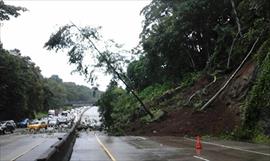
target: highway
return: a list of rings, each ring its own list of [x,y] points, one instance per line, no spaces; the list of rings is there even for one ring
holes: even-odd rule
[[[202,150],[196,150],[195,145],[195,138],[163,136],[148,137],[138,136],[110,136],[102,132],[86,130],[86,131],[83,130],[78,132],[78,136],[74,145],[70,160],[73,161],[270,161],[270,146],[264,145],[216,139],[211,138],[201,140]],[[49,149],[49,147],[59,140],[57,139],[61,137],[66,133],[49,133],[27,134],[23,132],[24,131],[19,129],[13,134],[0,135],[0,161],[33,161]],[[82,119],[97,118],[97,108],[92,108],[84,113]]]
[[[166,136],[158,137],[127,136],[122,136],[118,137],[114,136],[109,136],[101,132],[86,131],[84,132],[80,132],[73,148],[73,152],[71,157],[71,161],[270,161],[270,146],[248,143],[215,139],[205,139],[201,141],[202,149],[197,151],[195,148],[195,138],[175,137]],[[92,115],[97,114],[96,109],[92,108],[84,113],[84,115],[89,115],[96,118],[97,116]]]
[[[27,134],[13,133],[15,134],[0,135],[0,161],[33,161],[37,158],[48,149],[52,145],[57,141],[58,141],[58,137],[60,137],[64,135],[64,133],[55,133],[51,134],[47,133],[37,134]]]
[[[195,149],[195,142],[193,139],[180,137],[152,137],[130,136],[114,137],[116,136],[108,136],[105,134],[97,132],[81,132],[79,137],[76,141],[73,149],[73,153],[71,157],[71,161],[140,161],[205,161],[269,161],[270,157],[270,147],[265,145],[260,145],[230,141],[202,141],[202,150],[199,151]]]

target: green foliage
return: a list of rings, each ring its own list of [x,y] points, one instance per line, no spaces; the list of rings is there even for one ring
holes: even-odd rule
[[[99,110],[103,124],[103,127],[109,132],[118,133],[120,134],[122,129],[126,126],[130,119],[132,114],[132,106],[136,101],[130,95],[126,93],[126,91],[121,88],[117,87],[117,85],[112,82],[111,83],[105,93],[102,94],[100,99],[97,104],[99,105]]]
[[[35,112],[35,111],[39,111],[44,109],[43,100],[44,102],[44,95],[46,91],[43,88],[44,83],[43,78],[38,67],[36,67],[29,57],[25,57],[21,56],[19,50],[14,50],[10,53],[2,48],[0,51],[0,92],[1,90],[0,99],[0,108],[1,112],[0,117],[2,119],[14,119],[16,120],[22,117],[33,117]]]
[[[101,35],[99,33],[100,27],[94,27],[86,26],[80,28],[73,24],[67,24],[67,25],[60,27],[58,31],[57,31],[51,35],[49,40],[45,43],[44,47],[50,50],[55,50],[56,52],[59,50],[66,50],[69,58],[69,63],[74,65],[77,67],[74,71],[79,73],[85,76],[86,80],[92,84],[96,84],[95,80],[97,79],[96,71],[101,72],[101,71],[107,74],[112,74],[114,79],[119,79],[125,83],[125,77],[122,69],[126,62],[125,54],[128,53],[121,49],[122,45],[118,44],[112,40],[103,40]],[[88,59],[93,59],[94,64],[88,64]],[[101,46],[102,44],[101,50],[98,49],[97,46]]]
[[[37,112],[35,115],[36,120],[37,119],[40,119],[45,117],[49,114],[46,112]]]
[[[270,137],[266,135],[262,134],[257,134],[257,136],[256,134],[252,140],[254,143],[266,144],[270,145]]]
[[[47,79],[42,76],[39,68],[33,63],[29,57],[21,56],[20,51],[16,49],[9,52],[3,49],[0,49],[0,95],[0,120],[4,120],[9,119],[19,120],[25,117],[34,118],[36,113],[46,111],[51,108],[58,108],[62,107],[67,104],[80,103],[93,103],[97,101],[101,93],[96,89],[90,89],[84,86],[79,86],[73,83],[68,83],[64,82],[57,76],[53,76]],[[95,91],[95,96],[92,95]]]
[[[150,101],[159,96],[171,87],[175,85],[185,87],[192,86],[202,73],[213,73],[213,71],[230,72],[238,66],[249,51],[255,40],[259,37],[259,41],[253,50],[257,53],[255,57],[259,65],[258,74],[248,98],[245,107],[245,116],[243,122],[243,127],[238,128],[229,134],[231,138],[240,139],[247,139],[264,140],[263,135],[269,135],[269,122],[269,102],[270,96],[269,92],[270,68],[269,50],[270,1],[262,0],[233,0],[235,8],[230,1],[212,0],[191,0],[187,1],[183,0],[178,1],[174,0],[152,0],[153,1],[141,11],[145,18],[143,29],[140,35],[141,40],[140,44],[142,49],[138,51],[140,58],[128,64],[127,73],[130,85],[139,92],[139,96],[146,102]],[[129,97],[129,94],[123,91],[117,94],[114,90],[105,91],[113,95],[108,95],[106,104],[110,106],[109,117],[115,124],[109,126],[116,129],[123,129],[131,121],[133,117],[138,117],[136,108],[138,107],[134,100]],[[203,99],[196,100],[195,106],[201,106]],[[146,122],[152,121],[147,116],[143,116],[142,120]],[[130,114],[135,112],[134,116]]]
[[[144,124],[154,122],[159,120],[160,119],[165,115],[164,111],[163,111],[159,109],[155,109],[151,111],[153,113],[154,117],[152,118],[149,116],[148,115],[140,118],[141,122],[146,123]]]
[[[104,128],[109,132],[115,134],[123,134],[125,128],[128,127],[131,122],[141,116],[145,117],[141,120],[149,121],[153,121],[160,118],[160,116],[163,112],[157,109],[151,109],[152,114],[153,112],[154,117],[152,118],[148,115],[146,116],[136,100],[132,97],[130,93],[127,93],[127,91],[121,88],[117,87],[112,81],[105,93],[102,94],[100,99],[98,102],[100,114],[102,119]],[[159,85],[161,84],[156,84],[146,88],[138,94],[146,102],[160,95],[169,89],[169,84]]]
[[[266,55],[264,59],[261,65],[260,63],[258,77],[250,93],[250,95],[247,101],[247,103],[245,111],[245,118],[243,127],[249,130],[250,133],[247,133],[247,136],[252,138],[253,137],[258,126],[266,130],[263,132],[268,135],[270,134],[269,127],[270,123],[269,119],[270,113],[270,105],[269,101],[270,97],[270,86],[269,82],[270,78],[270,54],[269,50],[268,50]],[[265,54],[262,53],[262,55],[265,55]]]
[[[49,91],[51,95],[46,101],[47,101],[48,108],[61,108],[65,106],[65,105],[80,104],[92,104],[96,102],[99,98],[101,94],[101,92],[95,89],[91,89],[85,86],[77,85],[75,83],[71,82],[63,82],[61,78],[60,78],[56,75],[54,75],[49,78],[45,80],[45,85]]]
[[[171,85],[167,83],[168,84],[162,84],[164,85],[158,84],[154,84],[150,86],[147,87],[140,92],[139,95],[141,98],[147,101],[152,100],[156,97],[161,95],[166,91],[169,89],[170,89]]]
[[[11,19],[10,18],[10,16],[17,17],[20,15],[20,11],[27,11],[27,9],[22,7],[18,7],[9,5],[6,5],[3,0],[0,0],[0,21],[7,20]]]

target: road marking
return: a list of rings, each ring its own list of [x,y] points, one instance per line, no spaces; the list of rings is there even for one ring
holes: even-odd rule
[[[112,161],[116,161],[116,160],[109,150],[108,149],[100,140],[96,134],[95,135],[95,136],[98,142],[106,153]]]
[[[229,149],[237,150],[246,152],[258,154],[268,156],[270,156],[270,155],[269,153],[265,153],[251,150],[243,149],[235,147],[227,146],[222,144],[218,144],[204,141],[200,141],[205,144],[217,146]],[[195,140],[188,138],[184,138],[187,140],[189,140],[195,142]]]
[[[28,152],[32,151],[33,149],[46,141],[46,140],[43,141],[33,146],[29,149],[25,151],[19,155],[10,160],[10,161],[14,161],[22,156]]]
[[[195,158],[200,159],[206,161],[210,161],[210,160],[197,156],[192,156]]]

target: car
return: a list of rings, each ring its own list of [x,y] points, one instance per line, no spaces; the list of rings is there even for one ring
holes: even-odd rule
[[[43,129],[47,129],[48,126],[46,122],[44,121],[34,121],[32,122],[26,127],[30,130],[39,130],[45,128]]]
[[[48,122],[48,126],[51,127],[56,127],[58,124],[58,120],[56,119],[50,119]]]
[[[16,127],[14,125],[12,121],[8,120],[9,121],[2,121],[0,124],[1,128],[0,131],[3,135],[4,134],[7,132],[13,133]]]
[[[68,119],[65,117],[58,117],[58,119],[57,119],[59,124],[68,124]]]
[[[13,121],[15,120],[6,120],[6,121],[11,123],[14,127],[15,129],[17,127],[15,122]]]
[[[22,128],[26,128],[30,121],[28,118],[26,118],[17,123],[17,127]]]

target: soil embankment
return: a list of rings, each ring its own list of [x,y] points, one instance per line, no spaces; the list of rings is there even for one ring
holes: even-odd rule
[[[218,135],[232,132],[241,122],[241,104],[246,98],[248,91],[249,91],[256,72],[256,64],[249,60],[242,68],[226,88],[215,100],[209,107],[202,111],[197,110],[223,86],[225,81],[229,78],[230,74],[226,74],[219,76],[215,82],[205,89],[206,86],[213,82],[213,79],[208,76],[203,76],[196,82],[191,87],[179,90],[171,96],[162,100],[158,99],[154,102],[151,103],[166,112],[166,116],[161,120],[153,122],[147,124],[143,123],[139,120],[137,120],[133,123],[128,131],[129,134],[136,135],[151,135],[162,136],[166,135],[175,136],[181,136],[188,135],[192,136],[197,135]],[[190,97],[197,92],[195,95],[189,102]]]

